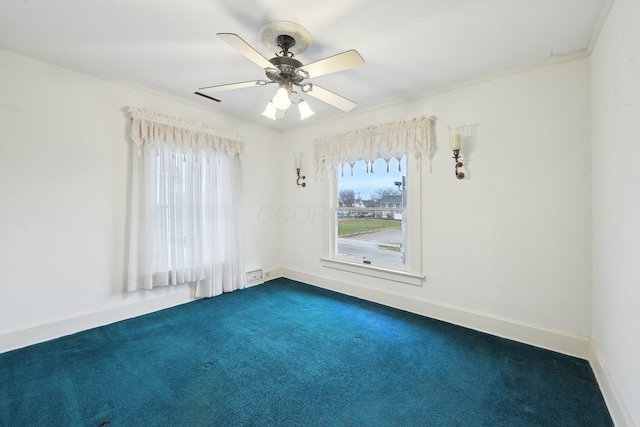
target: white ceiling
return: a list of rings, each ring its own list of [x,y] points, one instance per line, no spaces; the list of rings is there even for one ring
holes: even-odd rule
[[[537,63],[559,55],[571,55],[589,48],[604,10],[611,0],[318,0],[195,0],[181,1],[159,0],[0,0],[0,44],[54,62],[91,71],[115,80],[122,80],[200,104],[222,114],[276,129],[292,128],[301,125],[298,112],[292,107],[284,120],[272,121],[260,114],[275,92],[274,84],[217,93],[220,104],[192,94],[197,88],[265,78],[263,70],[216,37],[219,32],[236,33],[267,58],[275,56],[260,43],[260,28],[268,22],[282,19],[295,22],[309,30],[313,40],[309,49],[295,58],[305,64],[351,49],[357,50],[366,62],[363,66],[310,80],[358,104],[352,112],[345,113],[314,98],[306,98],[316,114],[304,122],[314,122],[408,99],[434,90],[511,69]]]

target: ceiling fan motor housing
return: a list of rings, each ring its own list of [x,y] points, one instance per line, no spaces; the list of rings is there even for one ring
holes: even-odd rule
[[[279,83],[286,81],[290,81],[295,84],[300,83],[305,77],[295,71],[303,65],[301,62],[293,58],[285,56],[278,56],[280,57],[275,57],[269,60],[275,67],[275,69],[266,69],[266,75],[271,81]]]

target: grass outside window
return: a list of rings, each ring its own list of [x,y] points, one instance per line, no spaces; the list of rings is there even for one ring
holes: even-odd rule
[[[399,229],[401,228],[401,222],[394,220],[370,219],[364,218],[366,219],[344,219],[338,221],[338,237],[343,237],[360,234],[369,233],[377,230],[394,228]]]

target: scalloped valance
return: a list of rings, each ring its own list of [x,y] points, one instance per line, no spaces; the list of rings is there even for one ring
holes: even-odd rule
[[[189,122],[175,117],[160,114],[141,108],[129,108],[132,118],[131,137],[137,146],[140,154],[143,145],[160,145],[169,144],[174,152],[180,152],[185,154],[191,150],[195,153],[206,153],[214,150],[227,152],[230,158],[238,154],[241,159],[244,149],[244,143],[236,133],[220,129],[206,127],[201,124]]]
[[[357,130],[316,139],[313,141],[315,170],[320,175],[338,170],[341,165],[358,161],[372,161],[378,158],[388,159],[408,154],[418,159],[422,156],[430,157],[431,151],[432,126],[435,121],[434,117],[424,116],[406,120],[371,126]]]

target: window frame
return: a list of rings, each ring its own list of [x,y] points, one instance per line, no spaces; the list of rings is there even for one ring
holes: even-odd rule
[[[422,158],[415,159],[405,153],[406,157],[407,192],[406,207],[397,209],[404,209],[405,218],[404,223],[404,265],[400,266],[367,264],[353,260],[348,259],[337,254],[338,243],[337,239],[338,211],[344,209],[338,205],[338,193],[339,171],[334,171],[329,178],[329,211],[330,219],[329,223],[327,255],[321,258],[321,263],[325,267],[402,283],[421,287],[424,279],[422,268]],[[384,210],[389,210],[394,208],[358,208],[363,211]]]

